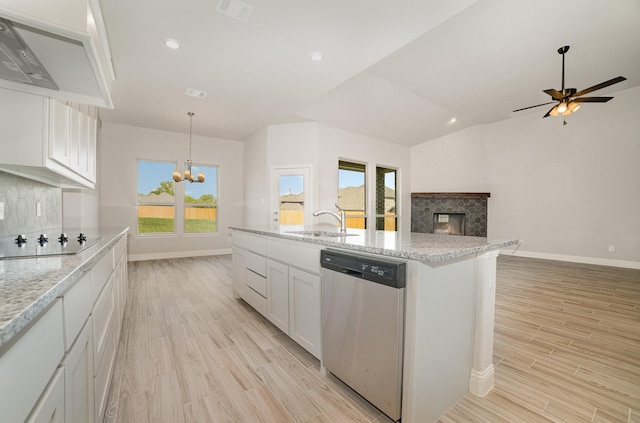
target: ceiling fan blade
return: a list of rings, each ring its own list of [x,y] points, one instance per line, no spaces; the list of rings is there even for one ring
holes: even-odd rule
[[[577,98],[572,101],[574,101],[580,103],[585,102],[585,103],[589,102],[594,103],[603,103],[607,102],[613,98],[614,97],[580,97],[582,98]]]
[[[554,89],[548,89],[542,91],[544,92],[551,96],[553,99],[558,100],[562,100],[563,96],[562,93]]]
[[[575,94],[576,97],[595,91],[626,80],[626,78],[621,76],[620,76],[607,81],[606,81],[583,90]]]
[[[548,117],[548,115],[549,117],[551,112],[556,106],[552,107],[543,117],[544,118]]]
[[[536,105],[523,108],[515,110],[512,112],[516,112],[533,108],[550,104],[555,103],[555,101],[551,101],[553,102],[549,102]]]

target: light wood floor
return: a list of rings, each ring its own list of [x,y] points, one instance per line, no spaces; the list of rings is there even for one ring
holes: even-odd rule
[[[242,301],[232,298],[230,255],[129,263],[129,274],[134,293],[126,312],[105,420],[109,423],[168,422],[268,422],[307,422],[311,423],[360,422],[390,423],[387,418],[335,378],[321,374],[318,360],[308,354]],[[501,256],[498,261],[498,274],[495,340],[496,387],[484,399],[467,395],[441,418],[439,422],[640,422],[640,271]]]

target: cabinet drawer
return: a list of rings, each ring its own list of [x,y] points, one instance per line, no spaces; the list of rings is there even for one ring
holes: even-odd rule
[[[257,274],[252,271],[248,271],[246,275],[246,282],[248,287],[249,287],[265,298],[267,297],[266,277]]]
[[[258,274],[266,277],[266,258],[251,252],[246,252],[246,267],[254,272]]]
[[[92,296],[94,303],[105,284],[109,278],[113,269],[113,249],[111,249],[101,258],[91,270],[92,278]]]
[[[113,285],[114,278],[111,277],[100,296],[96,302],[93,312],[94,359],[95,367],[95,371],[97,371],[106,347],[108,346],[109,336],[112,333],[111,328],[113,325],[115,307]]]
[[[49,310],[0,357],[0,422],[23,422],[44,390],[64,355],[64,343],[62,301],[57,299]]]
[[[289,242],[270,239],[268,242],[268,257],[287,264],[316,274],[320,274],[320,247],[301,245],[301,242]]]
[[[266,315],[267,309],[267,299],[256,292],[252,289],[245,289],[245,295],[244,300],[262,315]]]
[[[68,351],[87,319],[92,309],[91,280],[91,272],[87,272],[68,292],[64,294],[62,302],[63,306],[65,345],[65,351]]]
[[[233,231],[232,236],[232,241],[234,246],[240,247],[254,252],[262,255],[266,255],[267,247],[267,242],[266,238],[261,236],[239,231]]]

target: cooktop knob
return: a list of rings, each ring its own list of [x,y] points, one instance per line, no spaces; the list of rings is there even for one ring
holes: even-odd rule
[[[41,234],[38,239],[38,243],[42,246],[48,242],[48,238],[46,234]]]
[[[20,247],[22,247],[27,241],[26,235],[24,234],[19,234],[15,240],[15,243]]]
[[[80,233],[77,239],[79,243],[84,243],[87,239],[86,235],[84,233]]]
[[[62,233],[58,239],[58,241],[62,244],[66,243],[68,241],[68,237],[66,233]]]

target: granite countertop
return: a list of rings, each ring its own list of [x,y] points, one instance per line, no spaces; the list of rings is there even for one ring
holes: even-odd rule
[[[103,229],[92,232],[98,234],[101,239],[91,246],[77,254],[54,256],[42,256],[35,258],[22,258],[0,259],[0,349],[7,343],[53,302],[55,298],[61,296],[102,258],[117,241],[128,232],[128,228],[122,230]]]
[[[275,230],[267,228],[253,227],[234,227],[230,229],[261,235],[316,244],[320,245],[394,257],[415,260],[423,262],[440,262],[512,246],[517,249],[518,240],[493,240],[482,237],[459,236],[405,232],[364,230],[356,229],[348,229],[347,236],[315,236],[311,232],[325,232],[338,233],[336,228],[319,227],[305,228],[305,234],[295,233],[299,231],[289,229],[285,230]]]

